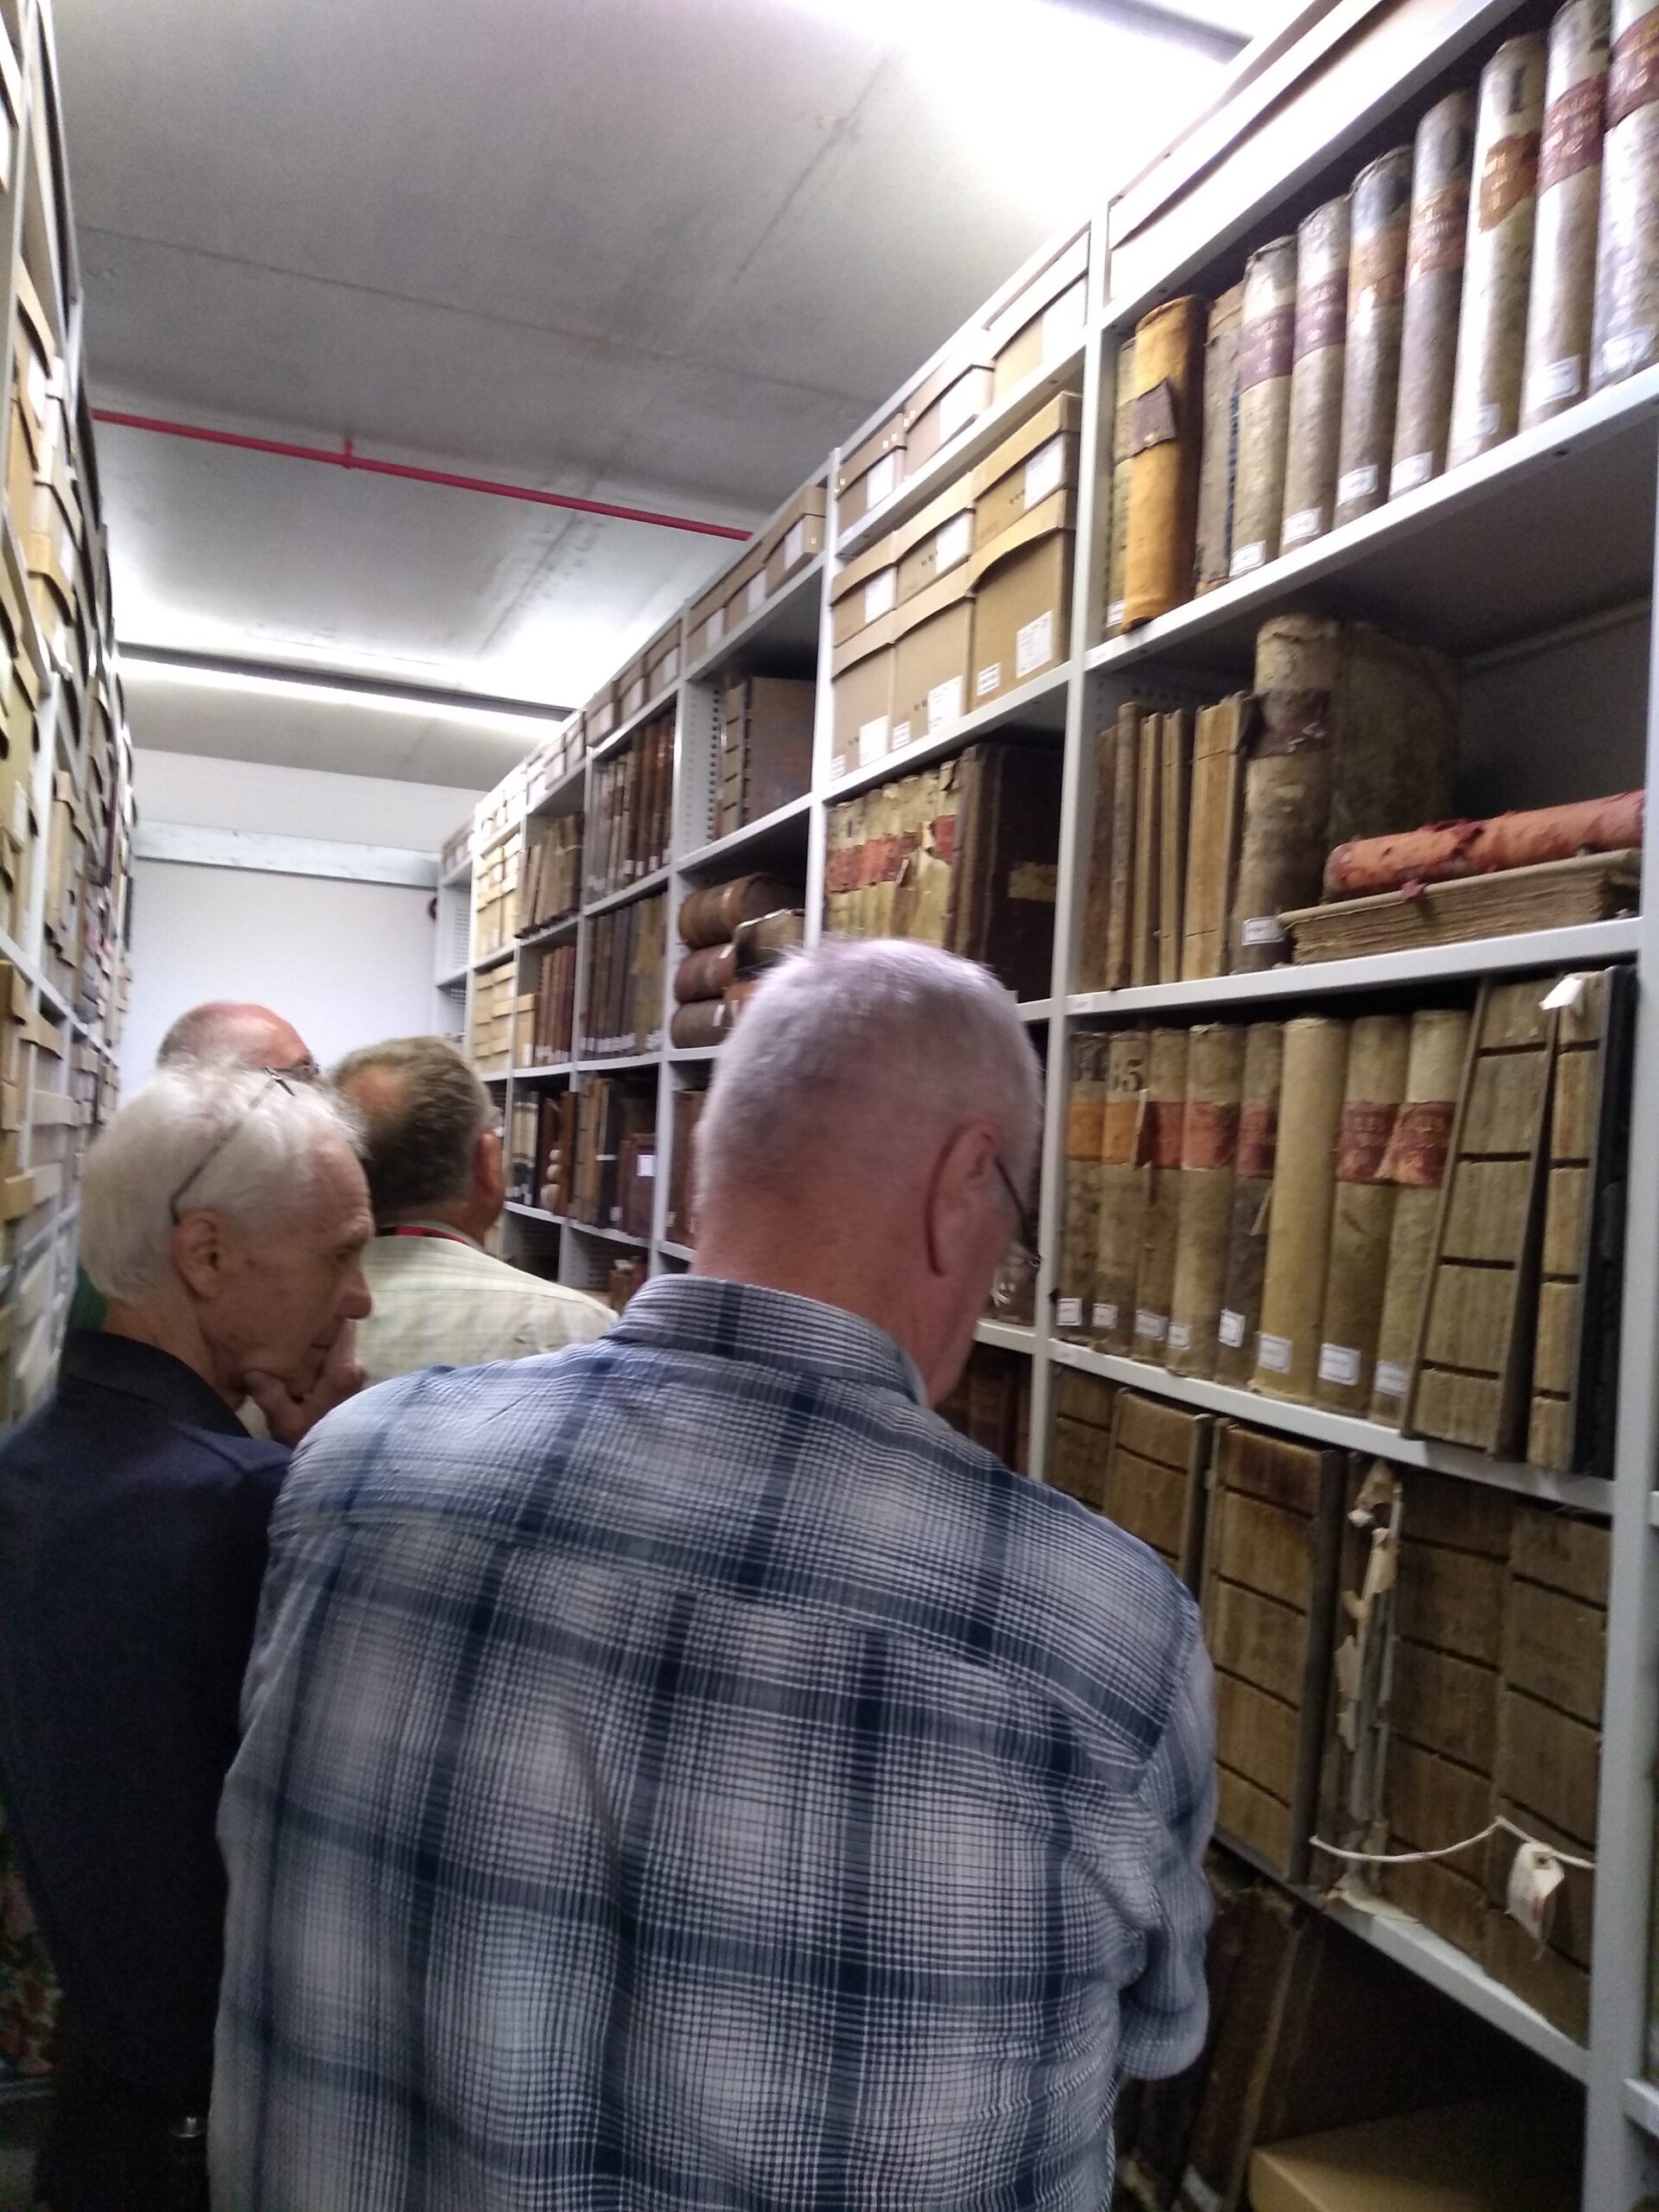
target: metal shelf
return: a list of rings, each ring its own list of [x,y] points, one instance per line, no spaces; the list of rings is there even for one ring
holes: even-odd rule
[[[464,964],[448,974],[436,977],[435,987],[442,991],[464,988],[472,971],[470,964]]]
[[[601,1055],[579,1058],[572,1064],[575,1073],[616,1073],[658,1066],[661,1057],[660,1052],[653,1050],[646,1052],[610,1056]]]
[[[1051,999],[1044,999],[1020,1002],[1018,1009],[1022,1021],[1028,1025],[1039,1025],[1049,1021],[1052,1017],[1054,1001]]]
[[[584,754],[532,805],[526,807],[523,819],[527,822],[579,810],[569,806],[566,802],[584,787],[588,757]]]
[[[471,963],[471,973],[480,974],[489,972],[510,962],[513,958],[516,949],[515,944],[507,944]]]
[[[636,1249],[646,1250],[651,1240],[621,1230],[585,1223],[572,1217],[566,1217],[563,1224],[575,1233]]]
[[[1276,1400],[1246,1389],[1173,1375],[1159,1366],[1054,1338],[1048,1348],[1054,1362],[1160,1396],[1248,1423],[1375,1457],[1484,1484],[1543,1502],[1607,1517],[1612,1510],[1611,1484],[1597,1476],[1553,1474],[1520,1463],[1496,1461],[1455,1446],[1421,1438],[1408,1438],[1381,1424],[1315,1406]]]
[[[1642,925],[1638,917],[1360,957],[1283,967],[1257,973],[1070,995],[1066,1010],[1071,1016],[1186,1012],[1332,994],[1395,988],[1497,972],[1592,964],[1634,957],[1639,950]]]
[[[671,1065],[685,1066],[706,1064],[717,1058],[721,1048],[718,1045],[696,1047],[671,1047],[666,1056]]]
[[[517,938],[517,949],[522,952],[532,951],[556,942],[577,930],[581,918],[579,912],[572,912],[554,922],[543,925]]]
[[[664,1255],[677,1261],[689,1263],[695,1259],[695,1252],[693,1248],[664,1239],[658,1241],[657,1249]]]
[[[551,1064],[531,1064],[512,1068],[510,1071],[512,1080],[516,1083],[530,1083],[568,1078],[572,1072],[572,1062],[568,1060]]]
[[[712,682],[732,663],[771,659],[804,663],[817,652],[824,555],[820,552],[766,601],[718,641],[688,670],[685,682]]]
[[[535,1220],[556,1226],[566,1226],[565,1217],[525,1202],[510,1199],[505,1202],[505,1211],[518,1217]]]
[[[976,1324],[975,1332],[976,1341],[982,1344],[1028,1356],[1034,1356],[1037,1344],[1036,1332],[1031,1326],[1001,1322],[984,1318]]]
[[[671,869],[665,865],[619,889],[606,894],[582,907],[583,917],[591,918],[608,912],[637,898],[647,895],[665,885],[669,879]]]
[[[908,773],[999,729],[1017,727],[1058,734],[1065,729],[1071,669],[1070,662],[982,709],[960,718],[926,737],[853,771],[830,784],[823,797],[830,804],[871,786]]]
[[[738,858],[757,858],[760,850],[804,854],[814,796],[810,791],[766,815],[690,853],[677,862],[677,872],[683,875],[720,868]]]

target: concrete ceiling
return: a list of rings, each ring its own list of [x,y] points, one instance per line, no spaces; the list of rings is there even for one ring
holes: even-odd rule
[[[477,474],[747,527],[758,521],[1049,234],[1141,162],[1200,102],[1236,41],[1283,10],[1274,0],[57,0],[58,30],[85,296],[88,372],[95,404]],[[104,427],[99,437],[120,635],[137,643],[332,666],[555,702],[577,703],[731,551],[715,540]],[[519,733],[413,717],[397,733],[378,714],[183,690],[146,677],[131,700],[140,743],[478,785],[524,750]]]

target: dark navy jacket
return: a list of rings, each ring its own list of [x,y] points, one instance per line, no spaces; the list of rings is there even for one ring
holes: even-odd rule
[[[111,2075],[180,2109],[199,2107],[209,2086],[226,1890],[213,1828],[221,1788],[237,1745],[238,1703],[265,1562],[268,1519],[289,1460],[286,1448],[251,1438],[209,1386],[173,1356],[117,1336],[71,1332],[54,1395],[0,1444],[0,1790],[82,2055]]]

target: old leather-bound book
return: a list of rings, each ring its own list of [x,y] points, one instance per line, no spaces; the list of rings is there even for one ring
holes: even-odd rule
[[[1182,970],[1185,888],[1189,855],[1188,826],[1193,736],[1192,717],[1189,712],[1180,709],[1160,717],[1160,753],[1161,773],[1157,939],[1159,982],[1167,983],[1179,981]]]
[[[1601,194],[1603,118],[1610,45],[1610,0],[1568,0],[1554,18],[1548,41],[1533,257],[1522,385],[1522,428],[1547,419],[1581,397],[1589,389],[1598,225]]]
[[[1113,760],[1114,774],[1105,963],[1101,988],[1114,990],[1128,987],[1134,972],[1134,899],[1141,747],[1150,740],[1155,718],[1143,716],[1141,708],[1131,701],[1120,709]]]
[[[944,938],[944,948],[988,965],[1020,1000],[1046,998],[1051,991],[1062,762],[1053,747],[993,744],[971,747],[960,758],[957,845]]]
[[[1130,520],[1133,404],[1135,384],[1135,342],[1132,338],[1123,342],[1117,355],[1114,428],[1110,524],[1103,628],[1108,637],[1117,633],[1124,627]]]
[[[1196,1026],[1190,1033],[1186,1097],[1183,1122],[1177,1245],[1167,1342],[1167,1364],[1173,1373],[1207,1378],[1213,1375],[1217,1349],[1217,1332],[1224,1290],[1246,1042],[1246,1031],[1236,1026],[1212,1024]]]
[[[1224,292],[1210,308],[1204,362],[1203,442],[1200,466],[1194,588],[1201,594],[1227,582],[1230,558],[1236,463],[1240,351],[1243,290],[1242,283]]]
[[[1444,1182],[1458,1097],[1462,1088],[1471,1027],[1470,1014],[1462,1008],[1424,1007],[1413,1014],[1403,1098],[1378,1173],[1395,1192],[1374,1367],[1370,1418],[1396,1427],[1402,1417],[1428,1277],[1441,1187]]]
[[[737,975],[736,946],[729,943],[688,952],[677,968],[673,982],[673,995],[677,1004],[719,999]]]
[[[1318,1403],[1363,1416],[1370,1404],[1396,1188],[1381,1174],[1406,1085],[1410,1035],[1410,1018],[1402,1014],[1362,1015],[1352,1023],[1346,1083],[1338,1138],[1336,1189],[1315,1394]]]
[[[1116,721],[1098,727],[1093,741],[1092,789],[1087,847],[1084,902],[1072,988],[1082,993],[1106,988],[1109,923],[1111,905],[1116,754],[1118,732]]]
[[[1133,1344],[1135,1285],[1143,1230],[1149,1168],[1144,1154],[1149,1048],[1149,1034],[1145,1029],[1113,1031],[1108,1039],[1106,1085],[1102,1119],[1102,1147],[1095,1286],[1090,1319],[1092,1332],[1108,1352],[1128,1353]]]
[[[1296,309],[1281,548],[1285,553],[1322,535],[1330,528],[1334,501],[1344,378],[1350,244],[1350,201],[1345,194],[1317,208],[1299,228]]]
[[[1160,880],[1163,850],[1161,822],[1163,793],[1163,715],[1149,715],[1141,716],[1138,766],[1129,919],[1129,982],[1135,987],[1152,985],[1160,980],[1158,940],[1161,908]]]
[[[1592,390],[1599,390],[1653,363],[1659,334],[1659,71],[1653,66],[1659,0],[1616,0],[1611,10],[1611,47],[1607,86],[1592,334]]]
[[[1267,1395],[1305,1402],[1312,1397],[1318,1361],[1337,1172],[1337,1148],[1350,1043],[1349,1025],[1321,1017],[1304,1017],[1286,1026],[1281,1108],[1253,1388]]]
[[[1210,1417],[1126,1389],[1119,1392],[1115,1406],[1111,1444],[1099,1505],[1107,1516],[1150,1547],[1196,1592],[1201,1566],[1210,1440],[1213,1424]]]
[[[1363,169],[1352,186],[1346,341],[1333,520],[1339,526],[1367,512],[1386,499],[1397,404],[1401,336],[1411,186],[1412,149],[1400,146]]]
[[[1510,437],[1518,426],[1535,218],[1538,161],[1543,110],[1545,41],[1541,34],[1527,34],[1506,41],[1483,72],[1477,118],[1473,189],[1465,249],[1465,267],[1447,455],[1449,467],[1456,467]]]
[[[739,924],[799,903],[799,887],[783,879],[758,874],[743,876],[692,893],[679,908],[679,932],[683,942],[690,950],[728,942]]]
[[[1465,254],[1473,137],[1473,103],[1468,92],[1457,90],[1437,103],[1423,118],[1414,139],[1396,414],[1389,490],[1390,498],[1415,489],[1441,473],[1445,466]]]
[[[1199,710],[1196,718],[1191,787],[1191,827],[1187,844],[1179,975],[1184,981],[1226,973],[1243,794],[1244,753],[1251,703],[1249,695],[1237,695]]]
[[[1055,1325],[1060,1334],[1079,1337],[1089,1334],[1096,1256],[1101,1170],[1102,1133],[1106,1084],[1107,1037],[1095,1033],[1078,1032],[1071,1038],[1066,1130],[1064,1217]]]
[[[1297,240],[1290,236],[1273,241],[1249,257],[1243,281],[1239,361],[1238,430],[1230,576],[1249,574],[1278,556],[1282,515],[1297,291]]]
[[[1160,1363],[1165,1360],[1179,1219],[1182,1150],[1190,1031],[1184,1027],[1160,1027],[1151,1031],[1142,1146],[1147,1178],[1141,1255],[1136,1274],[1135,1306],[1132,1348],[1135,1357]]]
[[[1254,1023],[1247,1031],[1222,1306],[1217,1323],[1217,1380],[1236,1386],[1247,1384],[1254,1370],[1267,1250],[1271,1195],[1276,1160],[1285,1032],[1281,1024]]]
[[[1128,536],[1125,561],[1123,626],[1134,627],[1185,601],[1192,594],[1203,429],[1203,384],[1206,308],[1202,299],[1186,296],[1166,302],[1142,319],[1135,333],[1134,397],[1131,405]]]

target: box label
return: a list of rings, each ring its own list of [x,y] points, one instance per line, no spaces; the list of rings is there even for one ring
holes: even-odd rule
[[[971,550],[972,515],[964,512],[942,527],[935,540],[935,574],[942,574],[967,558]]]
[[[895,753],[901,750],[910,743],[912,736],[911,724],[907,720],[893,723],[889,742],[889,749]]]
[[[655,1154],[640,1154],[637,1159],[636,1172],[641,1180],[654,1180],[656,1166]]]
[[[1022,681],[1050,663],[1053,658],[1054,617],[1052,609],[1020,628],[1016,634],[1016,681]]]
[[[715,609],[707,619],[704,626],[705,643],[710,645],[719,641],[724,632],[724,607]]]
[[[897,571],[890,567],[881,570],[866,584],[863,597],[863,622],[867,626],[891,611],[896,601]]]
[[[1052,439],[1028,460],[1025,467],[1023,508],[1028,512],[1060,486],[1063,478],[1065,454],[1063,435]]]
[[[1079,1329],[1083,1326],[1082,1301],[1079,1298],[1061,1298],[1056,1302],[1056,1325],[1062,1329]]]
[[[880,458],[868,471],[865,480],[867,512],[880,505],[892,494],[899,481],[899,454],[896,452],[890,452]]]
[[[1341,1387],[1351,1388],[1357,1386],[1360,1379],[1362,1362],[1358,1350],[1326,1342],[1321,1345],[1318,1363],[1318,1376],[1320,1381]]]
[[[806,529],[805,519],[802,518],[791,525],[785,538],[783,550],[784,565],[786,569],[794,566],[803,556],[805,546]]]
[[[943,394],[939,402],[939,423],[941,442],[948,441],[976,417],[979,411],[974,376],[970,373],[961,378]]]
[[[1115,632],[1122,629],[1124,623],[1127,604],[1126,600],[1120,599],[1109,602],[1106,609],[1105,624],[1108,632]]]
[[[997,690],[1001,683],[1001,664],[997,663],[983,667],[978,671],[976,686],[976,697],[983,698]]]
[[[883,715],[871,719],[861,725],[858,734],[858,757],[860,766],[868,766],[881,758],[887,750],[890,728],[890,717]]]
[[[931,688],[927,696],[928,730],[930,736],[947,724],[959,718],[963,712],[963,678],[957,675]]]
[[[1294,1350],[1293,1340],[1263,1332],[1258,1338],[1257,1356],[1258,1364],[1268,1372],[1287,1373],[1293,1362]]]

